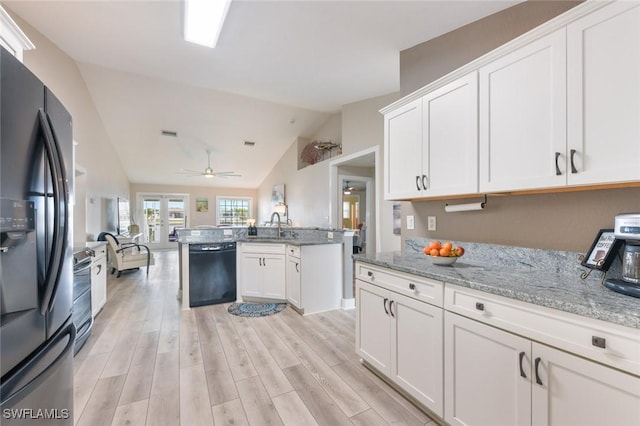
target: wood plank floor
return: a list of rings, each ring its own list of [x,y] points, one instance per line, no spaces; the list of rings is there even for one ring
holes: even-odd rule
[[[74,359],[74,418],[77,425],[197,425],[401,425],[434,424],[431,419],[361,365],[355,351],[355,311],[338,310],[304,317],[289,309],[275,315],[261,318],[243,318],[229,315],[224,304],[181,310],[176,295],[178,288],[177,251],[158,251],[148,278],[142,270],[108,278],[108,302],[96,319],[92,335]]]

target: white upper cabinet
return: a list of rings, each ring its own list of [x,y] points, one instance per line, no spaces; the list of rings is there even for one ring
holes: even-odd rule
[[[418,99],[402,107],[385,115],[384,124],[384,141],[385,199],[397,199],[416,198],[421,196],[423,174],[422,169],[423,142],[422,115],[422,99]]]
[[[385,199],[411,199],[561,188],[640,181],[640,0],[607,3],[591,1],[582,4],[432,83],[381,111],[385,116]]]
[[[5,10],[4,10],[0,4],[0,45],[10,52],[22,62],[23,58],[23,51],[34,49],[35,47],[29,39]]]
[[[397,109],[385,114],[385,199],[406,199],[445,195],[473,193],[478,191],[477,177],[478,161],[477,102],[478,93],[476,72],[473,72]]]
[[[630,181],[640,179],[640,3],[622,1],[603,8],[578,20],[567,27],[568,124],[569,168],[568,184],[572,185]],[[571,170],[571,156],[573,152],[573,170]]]
[[[480,106],[480,177],[479,188],[481,192],[488,192],[562,186],[566,184],[566,51],[565,30],[561,29],[529,44],[479,69]]]
[[[475,193],[478,189],[478,82],[477,71],[465,76],[434,91],[423,97],[423,129],[424,133],[423,148],[423,172],[426,176],[426,186],[423,190],[423,196],[433,196]]]

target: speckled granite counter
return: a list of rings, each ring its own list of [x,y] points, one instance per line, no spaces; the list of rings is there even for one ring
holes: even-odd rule
[[[433,266],[421,251],[428,241],[419,239],[406,240],[405,249],[401,252],[388,252],[357,255],[353,256],[354,260],[449,283],[538,305],[635,328],[640,329],[640,299],[615,293],[600,284],[600,271],[594,271],[588,279],[582,280],[579,275],[585,270],[578,260],[579,253],[551,251],[461,242],[453,242],[466,248],[466,254],[451,266]],[[616,261],[608,274],[616,274]]]
[[[247,228],[202,228],[178,229],[178,242],[185,244],[197,244],[236,241],[235,242],[273,243],[288,244],[300,246],[305,245],[336,244],[342,244],[344,231],[332,229],[287,227],[283,228],[284,236],[277,238],[277,227],[258,227],[258,236],[247,236]],[[333,238],[328,238],[328,232],[333,233]]]

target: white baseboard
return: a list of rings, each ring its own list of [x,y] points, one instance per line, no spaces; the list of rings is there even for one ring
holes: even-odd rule
[[[341,299],[341,308],[344,310],[355,309],[355,298],[352,298],[348,299]]]

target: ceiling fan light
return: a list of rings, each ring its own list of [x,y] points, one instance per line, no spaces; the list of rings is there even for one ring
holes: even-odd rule
[[[215,47],[228,11],[231,0],[185,0],[184,5],[184,39],[189,42],[212,48]]]
[[[212,178],[215,176],[211,173],[206,173],[204,174],[205,178]]]

